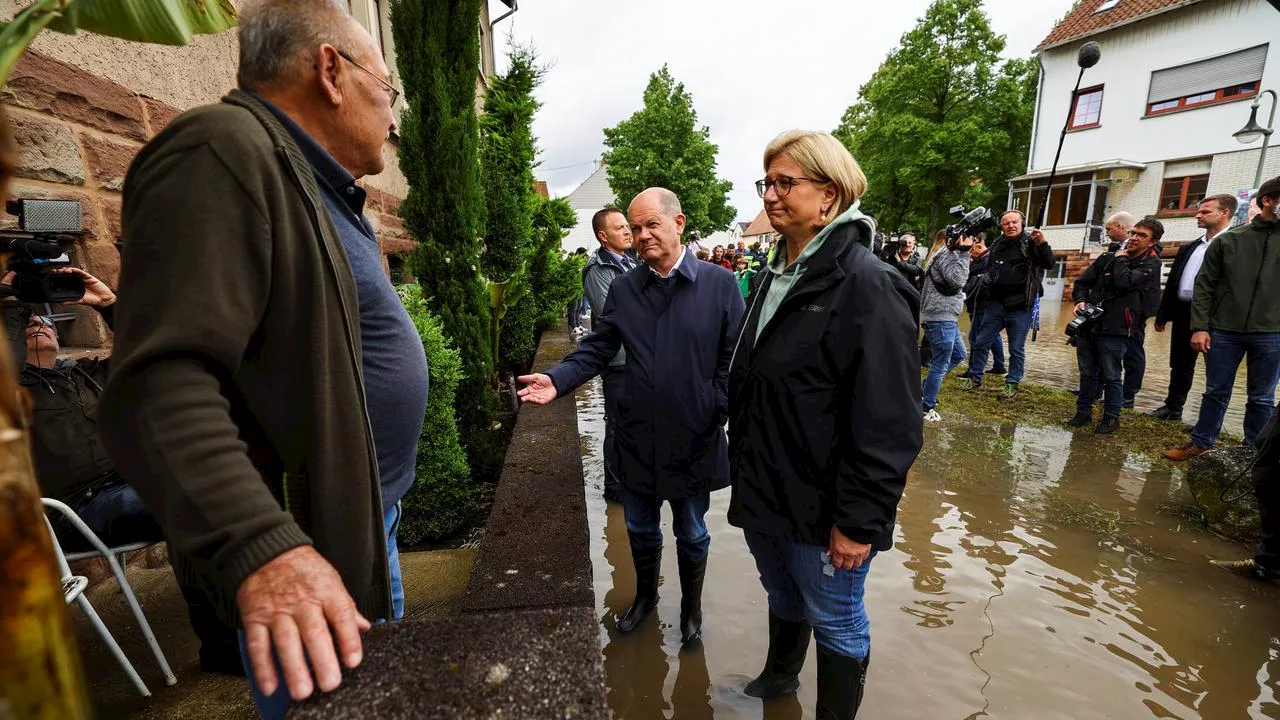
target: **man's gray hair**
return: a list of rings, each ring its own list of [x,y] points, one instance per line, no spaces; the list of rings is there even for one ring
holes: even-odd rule
[[[1110,225],[1115,224],[1127,229],[1132,229],[1135,222],[1132,215],[1126,211],[1119,211],[1111,216],[1105,221],[1105,225]]]
[[[646,195],[656,195],[662,212],[667,217],[673,219],[678,215],[682,214],[682,206],[676,194],[668,189],[660,187],[652,187],[640,192],[632,201],[632,205],[637,200]]]
[[[329,43],[348,52],[352,51],[352,24],[347,4],[339,0],[255,0],[239,11],[239,63],[237,81],[241,89],[252,90],[270,87],[288,75],[298,64],[306,62],[321,44]]]

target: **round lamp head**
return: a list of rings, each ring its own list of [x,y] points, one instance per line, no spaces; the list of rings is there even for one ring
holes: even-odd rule
[[[1100,45],[1096,42],[1091,41],[1085,44],[1079,49],[1077,61],[1080,68],[1090,68],[1096,65],[1099,61],[1101,57]]]
[[[1257,115],[1258,107],[1256,102],[1251,109],[1251,116],[1246,126],[1232,134],[1241,144],[1251,144],[1267,135],[1266,130],[1259,125],[1257,121]]]

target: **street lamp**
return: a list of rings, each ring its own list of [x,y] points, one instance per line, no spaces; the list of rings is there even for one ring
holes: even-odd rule
[[[1261,184],[1269,139],[1274,131],[1274,124],[1276,112],[1277,96],[1275,90],[1266,90],[1255,97],[1251,105],[1251,113],[1248,123],[1241,129],[1232,135],[1242,144],[1251,144],[1261,138],[1262,145],[1253,188],[1258,188]],[[1257,121],[1258,112],[1262,95],[1270,95],[1272,102],[1268,123],[1266,127],[1260,126]]]

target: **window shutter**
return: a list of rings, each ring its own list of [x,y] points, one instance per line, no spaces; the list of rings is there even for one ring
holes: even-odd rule
[[[1264,44],[1259,46],[1180,66],[1153,72],[1149,89],[1148,104],[1204,93],[1223,88],[1259,81],[1262,77],[1269,45]]]

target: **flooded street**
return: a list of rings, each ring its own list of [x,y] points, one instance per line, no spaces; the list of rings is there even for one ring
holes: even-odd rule
[[[874,650],[861,717],[877,720],[965,720],[971,718],[1202,718],[1216,720],[1280,717],[1280,586],[1251,582],[1207,565],[1210,557],[1245,558],[1251,551],[1190,525],[1173,507],[1188,500],[1179,469],[1127,453],[1123,447],[1059,428],[977,425],[956,417],[926,430],[926,447],[912,472],[898,518],[895,548],[875,557],[866,588]],[[707,520],[713,539],[705,594],[703,650],[679,653],[679,590],[668,509],[664,511],[664,575],[658,611],[633,636],[613,632],[614,615],[627,609],[635,585],[621,507],[602,501],[602,401],[597,380],[577,393],[609,704],[618,718],[812,718],[816,665],[811,648],[798,697],[763,703],[738,690],[761,669],[767,646],[765,595],[740,531],[724,520],[730,491],[715,492]],[[1060,337],[1042,336],[1032,353],[1054,352]],[[1151,381],[1162,398],[1168,366]],[[1040,362],[1032,359],[1030,380],[1041,383]],[[1165,361],[1151,352],[1153,371]]]

